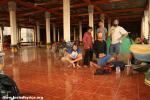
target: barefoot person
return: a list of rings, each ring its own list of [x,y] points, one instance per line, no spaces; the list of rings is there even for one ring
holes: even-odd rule
[[[122,41],[123,38],[128,35],[128,33],[123,27],[119,26],[119,20],[117,19],[115,19],[113,23],[113,25],[110,30],[111,43],[110,50],[110,54],[115,54],[116,55],[116,59],[117,57],[120,52],[120,45]]]
[[[90,61],[92,61],[93,54],[92,45],[92,37],[91,33],[93,30],[93,28],[92,27],[88,27],[87,32],[84,33],[83,39],[84,49],[85,53],[84,58],[84,67],[89,67],[90,65]]]
[[[107,30],[104,25],[104,21],[102,20],[100,20],[98,24],[98,26],[99,26],[97,30],[97,34],[100,33],[102,33],[102,37],[105,42],[107,38]]]
[[[103,39],[103,34],[102,33],[98,33],[97,35],[97,39],[94,43],[93,48],[95,55],[96,53],[97,62],[98,66],[96,67],[101,67],[102,68],[109,60],[110,62],[111,56],[112,55],[107,55],[107,47],[106,43]]]
[[[75,68],[76,67],[80,68],[80,65],[78,64],[80,60],[81,62],[82,58],[82,55],[80,50],[76,44],[73,44],[72,48],[68,50],[67,49],[67,54],[65,58],[62,58],[63,61],[64,59],[71,64],[68,65],[68,67],[73,66]]]

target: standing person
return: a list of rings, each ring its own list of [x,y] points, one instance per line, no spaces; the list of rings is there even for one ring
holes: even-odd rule
[[[93,54],[92,47],[92,37],[91,33],[93,30],[93,28],[92,27],[88,27],[87,32],[84,33],[83,40],[85,53],[84,60],[84,67],[88,67],[90,65],[90,61],[92,61]]]
[[[107,30],[104,25],[104,21],[100,20],[98,24],[99,28],[97,30],[97,34],[100,33],[102,33],[102,37],[105,42],[107,38]]]
[[[117,56],[120,52],[120,43],[121,43],[123,38],[128,35],[128,33],[123,27],[119,26],[119,20],[117,19],[115,19],[113,23],[113,25],[110,30],[111,45],[110,48],[110,54],[115,54],[117,59]]]

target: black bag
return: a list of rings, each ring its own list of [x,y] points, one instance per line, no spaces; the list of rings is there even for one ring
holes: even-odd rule
[[[17,87],[15,82],[10,78],[6,75],[4,75],[0,74],[0,100],[2,99],[3,100],[11,100],[9,99],[3,99],[3,97],[14,97],[12,96],[17,97],[19,96],[19,89]]]
[[[96,70],[94,74],[95,75],[105,75],[110,74],[110,72],[106,70],[100,68],[96,69]]]
[[[122,71],[123,70],[124,70],[125,65],[127,64],[122,61],[114,61],[116,62],[112,62],[113,68],[120,67]]]

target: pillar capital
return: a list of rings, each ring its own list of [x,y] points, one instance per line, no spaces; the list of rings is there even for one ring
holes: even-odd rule
[[[148,10],[145,10],[144,12],[144,16],[147,17],[149,16]]]
[[[12,1],[9,1],[8,4],[9,11],[16,11],[16,2]]]
[[[88,11],[89,13],[93,13],[94,11],[94,6],[93,5],[89,5],[88,7]]]
[[[50,18],[50,13],[49,12],[45,12],[45,18]]]

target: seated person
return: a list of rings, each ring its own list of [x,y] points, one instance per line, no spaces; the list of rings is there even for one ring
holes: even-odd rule
[[[98,66],[95,66],[98,67],[99,65],[99,67],[103,67],[108,61],[112,60],[111,57],[111,55],[107,55],[107,48],[106,41],[104,41],[102,37],[102,33],[98,33],[97,35],[97,39],[94,43],[93,48],[96,55],[97,61]]]
[[[81,59],[82,61],[82,55],[80,51],[80,50],[76,44],[73,44],[72,48],[68,50],[67,51],[67,55],[61,59],[64,61],[67,61],[71,64],[67,67],[73,66],[75,69],[76,65],[78,67],[80,67],[78,63]]]

